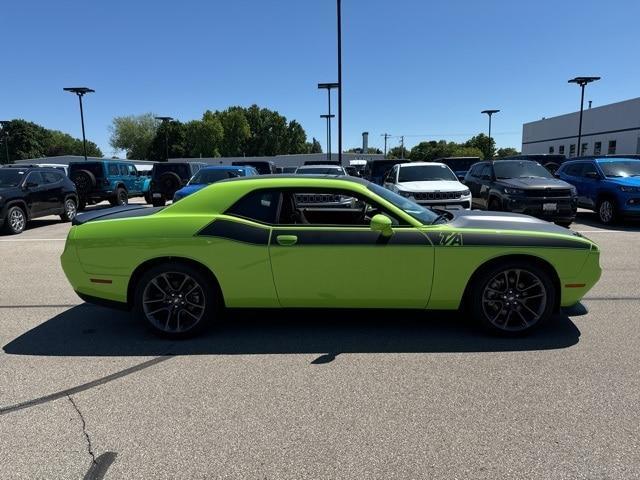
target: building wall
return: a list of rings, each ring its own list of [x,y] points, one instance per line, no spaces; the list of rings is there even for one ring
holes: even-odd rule
[[[624,101],[584,110],[583,116],[582,141],[584,155],[592,155],[612,153],[621,154],[633,154],[640,153],[640,98]],[[579,121],[579,111],[567,114],[523,124],[522,154],[544,153],[562,153],[570,157],[570,146],[574,144],[577,154],[577,136]],[[615,142],[615,151],[609,151],[609,142]],[[601,146],[600,153],[596,149],[598,141]],[[564,151],[560,150],[564,145]]]
[[[302,154],[280,155],[268,157],[218,157],[196,158],[173,158],[169,161],[196,162],[202,162],[213,165],[230,165],[235,161],[273,161],[276,166],[281,167],[290,167],[303,165],[307,161],[322,161],[327,160],[327,153],[316,153],[314,154]],[[343,162],[346,166],[350,160],[362,159],[367,160],[380,160],[384,158],[384,154],[367,154],[343,153]],[[337,153],[332,153],[331,161],[337,161],[338,157]]]

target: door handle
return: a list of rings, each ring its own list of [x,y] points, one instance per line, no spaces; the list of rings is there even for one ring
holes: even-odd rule
[[[293,235],[277,235],[276,240],[279,245],[284,246],[291,246],[296,244],[298,240],[297,236]]]

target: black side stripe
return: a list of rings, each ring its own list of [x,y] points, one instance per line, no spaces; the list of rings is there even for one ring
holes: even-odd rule
[[[354,230],[318,230],[302,228],[297,230],[274,230],[273,235],[274,240],[279,235],[294,235],[298,237],[297,245],[430,245],[429,239],[423,234],[415,230],[396,230],[391,237],[385,237],[378,233],[365,228],[360,231]],[[277,246],[277,242],[273,241],[272,245]]]
[[[199,236],[208,236],[222,238],[257,245],[268,245],[269,239],[269,228],[254,226],[238,222],[223,220],[216,220],[205,227],[196,234]]]
[[[456,233],[459,240],[455,245],[447,241],[452,235],[442,232],[432,232],[427,234],[434,245],[443,247],[450,246],[454,247],[459,246],[493,246],[516,247],[526,247],[537,248],[541,247],[556,248],[585,249],[591,249],[588,243],[577,240],[547,237],[531,237],[522,235],[467,233],[460,231]]]

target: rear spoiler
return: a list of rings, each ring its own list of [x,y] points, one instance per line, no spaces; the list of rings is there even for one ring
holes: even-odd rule
[[[145,216],[151,215],[158,212],[165,207],[149,207],[138,205],[127,205],[95,210],[88,212],[79,214],[72,220],[72,225],[81,225],[94,220],[107,220],[125,218]]]

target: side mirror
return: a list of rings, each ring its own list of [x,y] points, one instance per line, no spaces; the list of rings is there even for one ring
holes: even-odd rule
[[[34,182],[26,182],[24,185],[24,187],[28,189],[29,188],[34,188],[39,186],[39,184]]]
[[[588,178],[596,180],[600,180],[600,175],[595,171],[588,171],[590,172],[586,172],[585,176]]]
[[[392,222],[390,218],[385,215],[381,214],[377,214],[372,217],[370,224],[371,231],[379,232],[382,236],[389,237],[393,234],[392,226]]]

